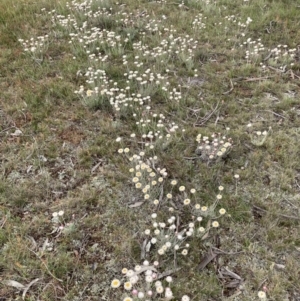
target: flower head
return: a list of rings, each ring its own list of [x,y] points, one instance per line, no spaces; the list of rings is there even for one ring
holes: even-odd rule
[[[170,288],[168,286],[165,291],[165,296],[168,300],[169,299],[173,297],[173,294]]]
[[[164,289],[163,286],[156,286],[156,292],[159,294],[163,293]]]
[[[128,281],[124,283],[124,289],[127,290],[131,290],[132,286],[132,285],[130,281]]]
[[[198,230],[198,232],[202,232],[201,233],[205,232],[205,228],[203,227],[199,227]]]
[[[121,282],[117,279],[113,279],[111,283],[111,287],[114,288],[118,288],[120,286]]]
[[[138,190],[139,189],[142,187],[142,184],[138,182],[138,183],[135,184],[135,186]]]
[[[156,244],[157,240],[155,237],[152,237],[151,240],[150,240],[153,245]]]
[[[266,298],[266,293],[263,291],[259,291],[258,293],[258,297],[263,300]]]
[[[188,254],[188,250],[187,249],[183,249],[181,253],[183,256],[184,254],[184,256]]]
[[[160,255],[164,255],[165,252],[162,248],[158,250],[158,254]]]
[[[135,183],[138,183],[139,179],[140,178],[135,177],[131,180]]]
[[[135,275],[131,277],[130,276],[129,280],[131,283],[132,284],[136,284],[138,282],[139,278],[137,275]]]
[[[227,212],[226,211],[224,208],[221,208],[219,211],[220,214],[223,215]]]
[[[138,298],[140,299],[144,298],[144,293],[142,292],[138,292]]]
[[[155,283],[155,287],[162,286],[162,282],[160,281],[156,281]]]
[[[183,203],[185,204],[183,205],[189,205],[190,203],[190,199],[185,199]]]
[[[216,221],[215,220],[212,224],[212,227],[216,228],[219,227],[219,223]]]
[[[148,275],[145,277],[145,281],[149,283],[150,283],[154,280],[153,279],[152,275]]]
[[[154,205],[158,205],[159,204],[159,200],[157,199],[156,198],[153,202]]]
[[[181,192],[185,191],[185,186],[180,186],[179,189],[180,193]]]
[[[131,277],[135,274],[133,270],[127,270],[126,275],[127,277]]]

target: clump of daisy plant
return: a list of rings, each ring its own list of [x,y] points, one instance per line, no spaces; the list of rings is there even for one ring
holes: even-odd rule
[[[151,247],[156,249],[157,254],[161,256],[167,254],[174,254],[174,256],[176,252],[181,252],[182,255],[187,255],[188,253],[189,244],[185,243],[186,239],[191,236],[193,231],[192,227],[179,227],[178,223],[176,223],[177,219],[174,215],[168,218],[167,222],[162,222],[156,221],[157,216],[156,212],[151,215],[154,220],[152,225],[152,229],[146,229],[144,232],[147,237],[146,251],[151,249]]]
[[[74,222],[66,222],[63,217],[64,216],[64,212],[65,211],[61,210],[60,211],[52,213],[52,217],[51,221],[53,225],[53,227],[52,225],[53,231],[50,233],[52,234],[56,233],[58,235],[55,237],[61,236],[59,235],[64,234],[66,235],[72,232],[73,231],[75,231],[75,226]]]
[[[196,140],[198,144],[198,146],[196,150],[196,154],[199,155],[202,160],[206,162],[210,162],[215,161],[225,156],[231,150],[232,144],[232,139],[225,136],[221,136],[220,132],[217,134],[212,134],[210,138],[207,136],[202,136],[201,134],[197,135]]]
[[[251,143],[256,146],[262,146],[265,142],[269,133],[270,132],[265,130],[263,131],[255,131],[250,134]]]
[[[137,265],[132,269],[123,268],[121,280],[116,278],[112,280],[111,285],[113,289],[120,289],[120,300],[124,301],[153,300],[170,300],[174,298],[173,292],[171,286],[172,286],[173,278],[170,276],[163,276],[159,271],[159,263],[156,261],[151,264],[147,261],[144,261],[142,265]],[[183,296],[181,300],[190,300]]]
[[[184,194],[182,208],[189,220],[185,222],[180,221],[179,215],[173,215],[166,220],[168,221],[159,221],[157,213],[153,213],[151,216],[153,220],[152,227],[145,230],[144,232],[147,237],[146,248],[146,252],[149,252],[153,247],[160,256],[167,254],[174,254],[174,257],[179,251],[183,256],[187,255],[190,244],[186,241],[194,237],[202,239],[206,238],[211,230],[220,226],[218,219],[227,213],[224,208],[220,208],[217,213],[216,207],[222,198],[223,185],[218,187],[219,192],[216,196],[215,202],[210,206],[202,205],[199,203],[194,204],[185,192],[185,186],[179,186],[178,191]],[[177,181],[172,179],[171,184],[176,185]],[[195,189],[191,189],[192,194],[195,194]],[[169,211],[173,212],[174,210],[171,206]]]
[[[40,62],[43,58],[49,46],[49,36],[48,34],[43,36],[38,36],[35,38],[30,38],[29,40],[19,39],[18,40],[22,45],[25,53],[28,53],[36,62]]]

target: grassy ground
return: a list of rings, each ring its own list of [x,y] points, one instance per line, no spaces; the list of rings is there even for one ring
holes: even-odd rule
[[[126,293],[123,288],[111,288],[111,280],[124,278],[120,271],[125,267],[130,269],[144,261],[159,261],[158,276],[166,287],[165,276],[172,275],[170,287],[176,301],[187,295],[193,300],[257,300],[266,293],[264,300],[300,301],[300,241],[299,230],[300,208],[300,84],[299,7],[295,1],[248,0],[120,1],[99,0],[80,2],[24,0],[20,1],[0,0],[0,89],[0,300],[125,300]],[[174,224],[176,233],[160,224],[155,235],[152,224],[155,211],[157,223]],[[172,245],[162,256],[157,253],[168,240]],[[169,300],[164,294],[155,293],[149,300]],[[174,251],[174,241],[178,241],[179,251]],[[144,288],[140,281],[136,286],[142,292]],[[149,240],[154,237],[158,240],[150,246]],[[176,221],[166,222],[173,215]],[[185,238],[179,241],[178,232]]]

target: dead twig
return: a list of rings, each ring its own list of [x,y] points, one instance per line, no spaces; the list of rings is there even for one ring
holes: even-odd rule
[[[269,77],[265,77],[253,78],[246,78],[243,80],[247,82],[258,81],[265,80],[271,78],[275,76],[267,76]]]
[[[275,71],[279,73],[285,73],[286,71],[286,64],[282,69],[278,69],[276,68],[271,66],[267,66],[268,68]]]
[[[218,255],[222,254],[227,255],[234,255],[242,253],[244,253],[244,251],[232,252],[226,252],[218,248],[214,247],[211,248],[215,251],[214,252],[218,254]]]
[[[300,76],[299,76],[292,71],[292,69],[290,69],[287,73],[287,74],[290,73],[291,74],[291,78],[294,80],[296,76],[299,80],[300,78]]]
[[[296,179],[295,178],[295,182],[299,189],[300,189],[300,186]]]
[[[27,249],[31,252],[39,259],[40,259],[41,263],[43,264],[50,276],[51,276],[55,279],[60,282],[62,282],[64,281],[58,278],[51,272],[46,264],[40,256],[38,256],[38,254],[26,246]]]
[[[219,120],[219,114],[216,118],[215,123],[216,126]]]
[[[157,211],[159,211],[162,201],[164,192],[164,189],[162,185],[160,195],[158,200],[159,200],[158,206],[157,207]]]
[[[7,220],[7,216],[5,216],[3,220],[2,222],[1,220],[2,223],[0,227],[1,230],[4,226]]]
[[[141,206],[146,202],[142,201],[139,201],[137,202],[136,202],[132,204],[129,205],[129,208],[135,208]]]
[[[267,76],[265,77],[252,77],[248,78],[246,77],[242,77],[234,78],[233,81],[236,82],[241,82],[243,81],[248,82],[257,81],[266,80],[274,77],[276,76]]]
[[[216,251],[215,253],[211,247],[208,252],[205,254],[200,263],[198,267],[199,271],[203,270],[207,265],[219,255]]]
[[[205,124],[211,117],[216,111],[217,110],[219,106],[219,101],[216,106],[211,113],[210,113],[203,117],[200,123],[196,123],[195,122],[194,127],[199,126],[201,126]]]
[[[6,132],[11,129],[15,129],[17,127],[13,126],[11,127],[5,128],[4,130],[0,131],[0,133]]]
[[[244,253],[243,251],[235,252],[227,252],[220,249],[216,247],[210,247],[209,251],[204,255],[198,267],[200,271],[204,269],[207,265],[219,255],[234,255],[242,253]]]
[[[222,276],[221,275],[222,279],[224,276],[228,276],[237,280],[242,281],[242,278],[237,274],[233,272],[227,268],[226,267],[222,267],[219,272],[220,272]]]
[[[164,273],[158,275],[157,279],[159,280],[160,279],[165,278],[165,277],[170,275],[182,269],[180,268],[176,268],[174,269],[165,271]]]
[[[147,240],[149,239],[145,239],[143,242],[141,250],[141,260],[145,259],[146,255],[146,253],[148,253],[150,249],[151,245],[151,242]]]
[[[283,198],[285,201],[293,207],[297,209],[298,211],[299,209],[299,207],[298,207],[291,202],[285,198]]]
[[[176,270],[177,268],[177,254],[178,253],[174,252],[174,266]]]
[[[266,282],[268,281],[268,278],[266,278],[262,281],[261,282],[258,287],[258,288],[256,289],[261,290],[263,286],[265,283]]]
[[[22,294],[22,299],[25,300],[25,295],[26,297],[27,292],[33,284],[34,284],[40,280],[41,279],[37,278],[35,279],[28,284],[24,290]]]
[[[289,219],[300,220],[300,217],[292,216],[283,214],[275,213],[273,214],[276,215],[280,217],[288,218]],[[260,211],[267,212],[268,212],[268,211],[262,208],[255,205],[252,205],[253,208]]]
[[[267,61],[272,55],[274,53],[270,52],[263,60],[263,61]]]
[[[232,81],[230,78],[230,82],[231,86],[230,90],[227,91],[222,93],[224,95],[226,95],[230,93],[234,90],[234,86]]]
[[[168,115],[174,117],[176,117],[176,114],[171,114],[173,113],[167,112],[165,109],[164,112],[167,116]],[[181,122],[185,124],[188,124],[188,122],[187,122],[182,119],[180,119]]]
[[[243,291],[239,291],[234,294],[226,298],[228,299],[225,300],[237,300],[235,298],[243,293],[241,292]]]
[[[273,113],[274,115],[285,119],[285,117],[284,116],[274,112],[270,110],[263,110],[261,111]]]

